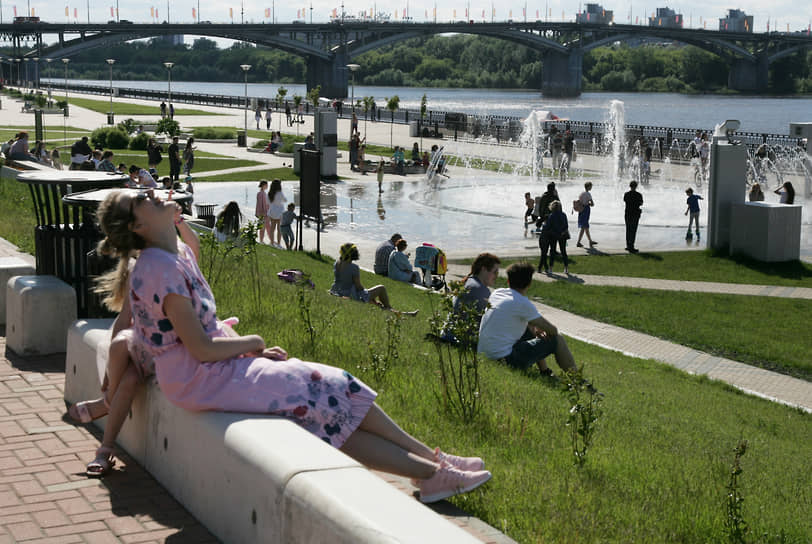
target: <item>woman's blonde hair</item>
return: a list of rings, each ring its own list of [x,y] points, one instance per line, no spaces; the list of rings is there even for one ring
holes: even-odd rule
[[[97,216],[102,231],[105,236],[98,244],[97,251],[100,254],[119,258],[117,267],[97,278],[97,283],[94,292],[106,295],[102,302],[112,311],[120,311],[128,291],[129,275],[129,260],[145,247],[145,240],[129,228],[134,220],[131,212],[132,197],[128,198],[124,191],[114,191],[99,205]],[[122,197],[124,197],[126,203],[122,205]]]

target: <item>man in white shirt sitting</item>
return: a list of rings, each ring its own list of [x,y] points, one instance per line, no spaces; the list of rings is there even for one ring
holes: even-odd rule
[[[576,370],[576,364],[563,336],[559,335],[557,328],[541,316],[538,310],[526,296],[527,291],[532,281],[534,266],[529,263],[514,263],[507,270],[509,288],[502,288],[494,290],[489,299],[490,306],[482,318],[479,333],[478,351],[495,360],[502,360],[510,366],[524,369],[535,363],[543,375],[552,377],[552,372],[546,365],[544,359],[549,355],[554,355],[558,365],[565,371]]]

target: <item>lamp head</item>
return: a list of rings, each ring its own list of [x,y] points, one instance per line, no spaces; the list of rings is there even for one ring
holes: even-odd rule
[[[61,60],[64,64],[68,64],[70,61],[70,59],[68,58],[62,58]]]
[[[253,65],[247,64],[241,64],[240,67],[244,72],[246,72],[250,70],[252,66]]]
[[[737,144],[742,142],[733,140],[733,134],[739,129],[741,124],[739,120],[727,120],[715,126],[714,133],[714,137],[717,138],[726,137],[729,144]]]
[[[171,69],[173,67],[174,63],[172,62],[163,62],[164,66],[168,69]]]
[[[106,61],[109,65],[113,65],[116,61],[115,59],[108,58],[110,59],[106,59]]]
[[[347,64],[346,66],[349,70],[353,72],[357,71],[360,67],[360,65],[358,64]]]

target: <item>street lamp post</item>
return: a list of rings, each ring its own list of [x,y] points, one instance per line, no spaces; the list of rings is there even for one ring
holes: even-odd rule
[[[171,105],[172,101],[171,96],[171,70],[174,64],[173,62],[165,62],[163,63],[166,68],[167,68],[168,72],[168,105]]]
[[[30,59],[27,57],[23,59],[25,64],[25,78],[24,80],[26,92],[29,88],[29,65]]]
[[[49,80],[48,83],[48,90],[47,92],[49,101],[50,101],[52,96],[51,85],[51,78],[52,76],[50,66],[51,62],[55,59],[50,58],[46,58],[45,60],[47,64],[47,71]],[[49,106],[50,108],[50,103]]]
[[[34,65],[34,87],[37,92],[39,92],[39,57],[33,57]]]
[[[66,119],[69,115],[68,102],[68,85],[67,81],[68,71],[68,64],[71,60],[68,58],[62,58],[61,60],[64,66],[64,74],[65,96],[65,106],[63,120],[63,143],[67,141],[66,134]]]
[[[105,60],[109,64],[110,86],[110,110],[108,116],[108,124],[113,126],[114,122],[113,101],[113,78],[112,80],[113,72],[113,64],[115,63],[115,59],[109,58]]]
[[[350,70],[352,77],[352,96],[351,100],[352,112],[355,113],[354,89],[354,74],[361,66],[357,64],[347,64],[346,67]]]
[[[243,64],[239,66],[244,71],[244,93],[245,99],[244,122],[244,136],[245,140],[244,144],[247,148],[247,124],[248,106],[247,83],[247,75],[252,66],[249,64]]]

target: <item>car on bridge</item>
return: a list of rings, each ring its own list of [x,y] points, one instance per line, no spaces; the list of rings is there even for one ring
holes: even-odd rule
[[[15,16],[13,23],[15,24],[38,23],[40,22],[40,17],[36,16]]]

